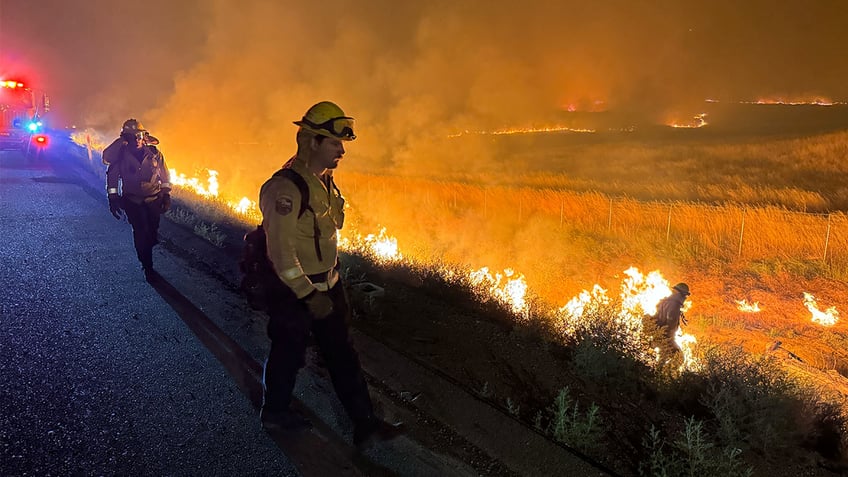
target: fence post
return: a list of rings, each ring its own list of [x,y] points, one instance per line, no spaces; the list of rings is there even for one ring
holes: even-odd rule
[[[828,214],[828,218],[826,234],[824,249],[823,258],[823,262],[826,262],[827,253],[828,251],[829,239],[831,228],[831,214]]]
[[[562,228],[564,219],[564,203],[561,197],[560,200],[560,228]]]
[[[740,234],[739,238],[738,257],[741,258],[744,232],[745,220],[746,210],[747,209],[743,208],[742,213],[742,218]]]
[[[666,242],[668,242],[670,237],[670,226],[672,210],[672,205],[669,206],[669,207],[667,223],[667,227]]]

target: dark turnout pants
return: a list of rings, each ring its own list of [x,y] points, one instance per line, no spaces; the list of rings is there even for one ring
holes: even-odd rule
[[[133,233],[134,243],[138,258],[144,269],[152,269],[152,249],[158,242],[158,231],[160,220],[161,208],[161,204],[158,199],[150,202],[136,203],[124,197],[122,204],[128,220],[132,227]]]
[[[265,366],[263,380],[265,393],[263,407],[269,411],[280,412],[289,408],[298,371],[304,366],[309,334],[311,332],[329,371],[336,394],[350,417],[355,423],[373,418],[373,408],[358,356],[350,340],[347,323],[350,311],[343,285],[340,281],[328,292],[333,302],[334,311],[328,318],[320,320],[313,319],[304,303],[296,299],[290,290],[279,283],[283,290],[275,294],[269,305],[269,316],[268,333],[271,340],[271,347]]]

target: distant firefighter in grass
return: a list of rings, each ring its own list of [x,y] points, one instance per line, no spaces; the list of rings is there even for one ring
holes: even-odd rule
[[[659,302],[656,315],[653,316],[659,332],[657,335],[660,339],[660,356],[663,361],[678,361],[682,359],[681,350],[675,340],[675,336],[681,324],[687,324],[683,309],[685,301],[690,294],[690,290],[687,284],[682,282],[675,285],[672,289],[672,294],[666,297]]]

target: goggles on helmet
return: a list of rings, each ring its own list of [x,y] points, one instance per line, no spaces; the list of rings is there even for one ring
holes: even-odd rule
[[[122,137],[128,139],[132,138],[138,140],[145,140],[147,136],[147,132],[145,131],[127,131],[122,134]]]
[[[305,118],[302,119],[302,123],[317,132],[321,130],[328,132],[333,136],[340,139],[354,140],[356,137],[353,131],[354,119],[349,117],[336,117],[319,124],[316,124]]]

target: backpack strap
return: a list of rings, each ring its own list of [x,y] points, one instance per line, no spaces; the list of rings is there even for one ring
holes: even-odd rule
[[[288,179],[296,185],[301,195],[301,199],[300,208],[298,214],[299,219],[307,209],[313,214],[313,226],[314,244],[318,260],[323,261],[319,240],[321,234],[316,215],[314,211],[309,204],[309,199],[310,195],[308,185],[303,177],[297,172],[289,167],[284,167],[274,174],[274,177],[283,177]]]

